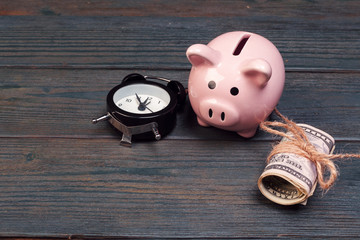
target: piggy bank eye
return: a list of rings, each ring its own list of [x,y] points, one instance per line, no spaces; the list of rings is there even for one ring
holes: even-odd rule
[[[208,84],[209,89],[214,89],[216,87],[216,83],[214,81],[210,81]]]
[[[230,93],[234,96],[238,95],[239,91],[239,89],[235,87],[233,87],[232,89],[231,87]]]

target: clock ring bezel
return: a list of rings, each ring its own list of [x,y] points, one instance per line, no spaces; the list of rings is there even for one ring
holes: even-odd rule
[[[114,115],[118,118],[118,117],[130,119],[149,119],[156,118],[171,112],[175,111],[177,104],[177,97],[175,93],[169,88],[165,85],[156,82],[144,80],[133,80],[131,81],[127,81],[120,84],[116,86],[110,90],[107,96],[107,104],[109,113],[118,113]],[[170,101],[166,107],[160,110],[153,113],[143,113],[145,114],[138,113],[134,113],[126,111],[118,107],[114,101],[114,96],[117,91],[126,86],[133,85],[136,84],[142,84],[155,86],[160,88],[166,91],[169,95]],[[120,121],[123,119],[119,119]]]

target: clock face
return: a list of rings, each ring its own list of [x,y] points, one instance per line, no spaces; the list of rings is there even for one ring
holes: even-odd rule
[[[162,88],[155,85],[139,83],[133,84],[124,86],[120,88],[114,93],[113,100],[116,106],[122,110],[128,112],[136,114],[148,114],[155,113],[162,110],[168,106],[171,100],[170,96],[168,92]]]

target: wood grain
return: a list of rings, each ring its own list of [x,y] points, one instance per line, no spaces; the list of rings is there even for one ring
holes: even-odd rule
[[[359,194],[353,194],[359,190],[359,161],[353,161],[340,163],[341,176],[334,187],[324,197],[319,189],[310,200],[308,206],[295,206],[287,207],[275,205],[263,197],[258,190],[256,182],[264,166],[264,161],[271,147],[271,142],[200,141],[164,140],[156,143],[138,144],[130,148],[119,147],[116,141],[109,139],[24,139],[20,142],[16,139],[0,138],[0,150],[1,182],[0,201],[0,232],[38,234],[46,232],[51,235],[67,233],[105,236],[164,237],[224,237],[267,238],[300,236],[309,238],[330,236],[340,238],[357,236],[359,232]],[[338,151],[355,151],[360,147],[359,143],[345,144],[338,144]]]
[[[93,126],[90,120],[106,113],[106,96],[109,90],[121,82],[122,78],[132,72],[127,70],[52,70],[36,69],[32,70],[10,69],[1,69],[0,76],[3,82],[0,86],[1,93],[0,100],[1,115],[0,136],[25,137],[115,138],[119,138],[118,134],[110,128],[108,124],[102,123]],[[358,119],[360,115],[360,74],[340,73],[297,73],[289,72],[287,76],[285,88],[278,107],[281,112],[296,122],[310,124],[326,131],[332,135],[338,140],[359,140],[360,132],[358,125]],[[212,128],[204,128],[199,126],[196,121],[196,117],[191,108],[188,100],[183,110],[179,112],[176,129],[167,137],[171,139],[191,139],[244,140],[235,134]],[[138,71],[143,74],[166,77],[171,79],[178,80],[187,86],[188,71],[144,71]],[[269,139],[273,137],[260,132],[254,140]]]
[[[178,80],[186,86],[190,67],[185,55],[186,48],[195,43],[205,43],[225,32],[239,30],[254,32],[266,37],[278,47],[284,59],[286,67],[286,85],[277,109],[296,122],[307,123],[323,130],[334,136],[337,143],[335,153],[358,153],[360,149],[360,131],[358,125],[360,113],[360,6],[357,1],[215,1],[175,1],[153,0],[135,1],[93,0],[35,1],[1,0],[0,5],[0,238],[23,239],[174,239],[236,239],[315,238],[354,239],[360,237],[359,185],[360,161],[353,159],[337,162],[341,174],[334,187],[325,194],[318,188],[306,206],[279,206],[267,200],[257,188],[256,182],[265,165],[265,160],[277,138],[259,131],[254,138],[246,140],[231,132],[198,126],[189,102],[178,115],[176,128],[163,140],[156,142],[135,142],[132,148],[119,147],[120,134],[105,123],[92,125],[90,120],[105,113],[105,98],[108,91],[120,82],[125,75],[135,72]]]
[[[38,17],[18,16],[20,17],[2,17],[0,23],[0,67],[15,68],[70,68],[143,69],[189,69],[190,65],[185,56],[186,49],[192,44],[201,43],[207,44],[210,40],[223,33],[231,31],[248,31],[257,33],[267,38],[275,44],[283,56],[287,70],[318,71],[358,71],[360,64],[358,57],[360,53],[360,17],[349,18],[311,19],[301,19],[276,16],[223,17],[215,18],[149,17]]]
[[[0,4],[0,15],[19,16],[85,16],[168,16],[191,17],[222,17],[226,16],[230,17],[247,16],[284,16],[292,18],[311,18],[315,20],[332,17],[351,18],[359,16],[359,5],[357,1],[337,1],[331,0],[324,2],[311,2],[302,0],[288,1],[283,0],[269,3],[269,1],[223,1],[211,0],[206,2],[186,0],[179,1],[151,0],[140,1],[110,0],[103,1],[95,0],[79,0],[75,1],[69,0],[56,1],[36,0],[29,1],[13,0],[2,0]]]

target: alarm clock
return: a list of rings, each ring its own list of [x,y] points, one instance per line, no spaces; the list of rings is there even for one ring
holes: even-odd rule
[[[114,127],[122,133],[121,145],[130,147],[133,135],[135,139],[152,139],[159,140],[170,132],[174,128],[176,121],[176,111],[184,104],[186,97],[186,93],[183,85],[179,82],[160,77],[149,76],[145,76],[135,73],[125,76],[120,84],[111,89],[108,94],[106,99],[107,107],[107,114],[99,118],[91,120],[94,124],[106,120]],[[160,82],[166,82],[162,85]]]

